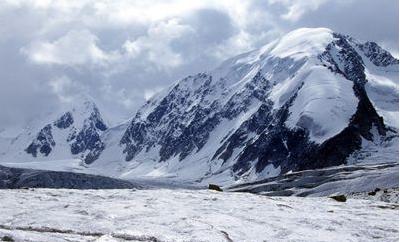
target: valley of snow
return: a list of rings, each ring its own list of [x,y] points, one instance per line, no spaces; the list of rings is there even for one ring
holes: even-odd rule
[[[73,241],[163,241],[330,241],[398,241],[399,237],[398,205],[383,202],[349,199],[344,203],[328,198],[270,197],[243,193],[230,193],[205,190],[173,190],[165,189],[143,190],[99,190],[29,189],[27,190],[0,190],[0,238],[11,238],[17,241],[40,241],[44,242]]]

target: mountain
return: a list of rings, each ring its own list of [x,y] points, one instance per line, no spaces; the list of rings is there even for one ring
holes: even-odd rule
[[[85,163],[89,164],[96,160],[104,149],[105,145],[101,139],[101,134],[108,128],[94,102],[87,98],[70,105],[60,112],[51,114],[42,121],[35,122],[17,137],[11,141],[8,150],[5,151],[5,159],[14,161],[17,160],[40,160],[69,159],[73,157],[82,159]]]
[[[195,172],[214,176],[224,172],[237,177],[271,176],[292,171],[317,168],[345,164],[349,156],[369,143],[378,144],[397,137],[397,122],[391,118],[398,116],[398,60],[373,42],[362,43],[348,36],[335,33],[328,29],[300,29],[290,33],[278,40],[259,49],[230,59],[213,71],[190,76],[176,83],[163,93],[148,102],[137,114],[128,127],[121,140],[126,161],[135,160],[143,154],[151,153],[157,162],[179,162],[196,167]],[[208,163],[208,167],[196,163]]]
[[[224,183],[270,177],[289,172],[362,162],[398,162],[398,74],[399,62],[389,53],[373,42],[361,42],[349,36],[339,34],[324,28],[307,29],[303,28],[290,32],[281,38],[258,49],[229,59],[214,70],[189,76],[178,81],[148,101],[129,122],[107,129],[98,111],[88,112],[77,127],[70,122],[76,116],[65,113],[57,121],[44,125],[24,151],[33,157],[56,157],[51,155],[58,143],[52,134],[68,130],[58,137],[71,153],[69,157],[80,157],[86,162],[87,171],[126,178],[148,177],[169,178],[190,181],[216,181]]]

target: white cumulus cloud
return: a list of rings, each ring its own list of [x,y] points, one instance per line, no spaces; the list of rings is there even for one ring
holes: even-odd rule
[[[107,53],[98,47],[96,43],[99,39],[88,30],[71,30],[65,35],[54,41],[36,41],[29,45],[28,47],[22,48],[22,52],[26,54],[32,61],[39,63],[51,64],[68,65],[101,64],[103,64],[113,60],[114,56],[112,53]]]

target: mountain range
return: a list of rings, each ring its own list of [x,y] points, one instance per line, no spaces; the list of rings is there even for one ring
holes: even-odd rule
[[[0,163],[6,165],[31,168],[78,171],[113,176],[126,179],[143,178],[173,179],[196,182],[215,181],[223,184],[238,181],[250,181],[303,170],[358,163],[398,162],[398,79],[399,61],[375,42],[364,42],[325,28],[303,28],[291,32],[259,49],[230,58],[213,70],[188,76],[176,82],[147,101],[129,121],[113,126],[107,124],[93,100],[89,99],[75,102],[69,107],[34,123],[15,138],[1,140]]]

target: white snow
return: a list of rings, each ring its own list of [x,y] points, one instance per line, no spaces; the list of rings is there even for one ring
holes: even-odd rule
[[[336,135],[348,126],[350,119],[356,111],[358,100],[352,88],[353,83],[342,76],[338,74],[333,73],[326,68],[321,66],[309,67],[309,72],[306,78],[302,79],[303,85],[299,91],[293,104],[289,109],[290,115],[286,123],[288,127],[293,129],[297,127],[301,127],[310,131],[310,139],[316,143],[320,143]]]
[[[97,107],[91,97],[87,96],[83,96],[73,102],[65,104],[63,108],[55,112],[51,112],[44,117],[39,117],[35,120],[32,120],[29,125],[22,130],[15,138],[8,138],[9,142],[0,149],[0,163],[22,163],[31,162],[26,166],[30,168],[32,164],[37,164],[36,169],[47,169],[48,165],[55,167],[51,163],[65,162],[61,164],[57,166],[70,167],[75,167],[74,163],[70,164],[65,163],[67,161],[81,159],[80,154],[72,156],[70,143],[66,139],[74,132],[79,132],[83,127],[86,121]],[[25,150],[36,138],[41,129],[50,124],[52,126],[51,131],[55,144],[52,148],[52,150],[48,156],[38,152],[37,157],[34,157],[26,152]],[[53,122],[57,120],[67,112],[71,112],[73,119],[73,124],[69,127],[65,129],[61,129],[54,126]],[[0,137],[1,144],[4,138]]]
[[[290,114],[285,124],[291,129],[304,128],[309,129],[311,141],[321,143],[342,131],[348,124],[349,120],[355,112],[358,101],[353,92],[353,83],[323,66],[318,57],[333,39],[332,31],[325,28],[303,28],[291,32],[279,39],[270,43],[259,49],[231,58],[207,74],[212,76],[209,92],[205,97],[196,94],[196,88],[202,86],[209,76],[197,79],[192,76],[176,82],[170,87],[153,96],[139,111],[136,116],[139,121],[144,120],[160,103],[169,92],[179,85],[176,95],[185,101],[187,105],[179,105],[165,116],[175,116],[182,120],[182,125],[189,125],[195,115],[188,114],[190,110],[200,107],[209,109],[214,101],[218,104],[212,107],[213,110],[221,108],[236,94],[238,102],[234,104],[238,106],[243,104],[241,97],[247,98],[253,94],[242,90],[258,72],[272,85],[272,89],[265,93],[265,100],[260,100],[253,98],[249,107],[232,120],[225,119],[212,131],[206,144],[199,150],[195,150],[181,162],[176,155],[164,162],[159,162],[159,146],[155,145],[147,152],[143,150],[129,162],[125,161],[124,147],[119,143],[131,120],[113,127],[100,135],[106,146],[99,159],[90,165],[83,165],[79,160],[80,156],[71,156],[69,144],[64,140],[70,130],[53,129],[56,146],[49,156],[34,158],[28,154],[24,150],[43,126],[54,121],[60,114],[41,119],[14,140],[0,138],[0,162],[6,165],[40,169],[49,169],[86,172],[128,179],[136,178],[169,179],[177,179],[187,182],[199,181],[226,184],[232,182],[235,178],[231,168],[243,147],[235,149],[232,157],[225,162],[212,157],[221,146],[224,138],[229,138],[257,109],[263,101],[272,101],[274,110],[280,109],[294,94],[298,94],[289,110]],[[398,130],[398,65],[393,67],[376,67],[360,52],[365,64],[367,80],[366,90],[379,115],[383,116],[386,124]],[[364,157],[367,162],[383,162],[398,161],[396,143],[363,141],[363,149],[349,158],[349,163],[361,162]],[[153,141],[166,130],[170,120],[163,116],[163,120],[147,138]],[[248,177],[257,178],[275,176],[280,172],[280,168],[267,167],[260,175],[249,172]],[[74,117],[78,130],[83,123],[88,106],[74,109]],[[258,137],[254,134],[248,134],[247,141],[252,142]],[[182,130],[176,129],[173,135],[179,135]],[[74,105],[82,100],[74,100]]]
[[[312,138],[316,141],[323,140],[341,131],[346,125],[350,116],[355,109],[356,101],[353,94],[347,95],[352,90],[350,81],[335,80],[335,75],[320,67],[313,67],[319,64],[315,59],[325,48],[328,43],[333,40],[332,30],[320,28],[318,29],[301,29],[291,32],[281,39],[265,46],[258,50],[243,54],[226,61],[219,67],[209,73],[212,77],[210,92],[204,97],[199,97],[195,95],[196,88],[204,84],[206,79],[190,77],[184,79],[176,83],[140,109],[138,120],[145,118],[173,88],[177,87],[175,95],[184,98],[186,104],[174,108],[169,115],[178,116],[191,110],[195,107],[209,107],[215,100],[221,108],[235,95],[242,94],[243,88],[259,72],[274,85],[273,90],[265,98],[273,101],[277,109],[292,96],[303,81],[307,83],[297,104],[298,112],[293,119],[299,119],[293,121],[296,126],[300,118],[306,116],[311,117],[315,122],[313,127],[305,127],[312,129]],[[185,181],[203,180],[216,181],[226,184],[234,179],[232,172],[229,168],[234,164],[236,156],[223,163],[219,160],[213,160],[212,157],[221,145],[222,137],[228,137],[257,110],[262,102],[253,99],[248,111],[239,114],[234,121],[224,120],[210,133],[210,138],[200,151],[195,150],[181,162],[177,156],[171,158],[164,162],[158,162],[159,156],[158,152],[160,147],[155,146],[147,152],[140,152],[129,164],[119,163],[124,178],[150,177],[157,178],[178,178]],[[192,120],[192,116],[186,114],[182,117],[182,123],[188,125]],[[277,175],[281,169],[274,169],[268,172],[263,173],[266,177]],[[327,105],[333,109],[319,115],[317,109]],[[155,129],[161,132],[167,128],[168,120],[164,120],[160,126]],[[325,125],[325,121],[333,118],[339,119],[323,129],[317,127]],[[109,160],[109,155],[103,156],[103,153],[100,158]],[[253,133],[249,135],[248,141],[254,137]],[[235,150],[235,155],[239,154],[241,150]],[[334,88],[333,92],[324,89]],[[180,130],[175,130],[175,134],[179,134]],[[149,139],[158,139],[150,135]],[[113,151],[119,149],[107,147]],[[345,97],[340,97],[343,90]],[[237,105],[242,105],[239,100]],[[328,97],[322,97],[328,93]]]
[[[384,69],[382,68],[380,69],[373,66],[367,62],[365,73],[368,81],[366,85],[366,89],[368,96],[376,109],[379,115],[383,117],[386,124],[398,130],[399,126],[399,88],[398,65],[397,65],[397,70]]]
[[[388,203],[373,201],[349,199],[346,203],[336,202],[331,198],[268,197],[243,193],[231,193],[202,190],[170,190],[166,189],[146,190],[68,190],[36,189],[34,190],[0,190],[0,236],[10,236],[17,241],[40,241],[44,242],[73,241],[124,241],[129,239],[136,241],[303,241],[397,241],[399,237],[398,206]]]
[[[371,141],[365,140],[367,139],[362,139],[362,144],[360,149],[356,151],[347,158],[347,164],[355,164],[359,163],[366,164],[375,164],[391,162],[398,163],[399,161],[399,141],[398,134],[391,134],[394,136],[392,139],[388,140],[377,138]]]
[[[289,57],[297,60],[304,57],[315,56],[323,52],[328,44],[333,41],[333,31],[329,29],[325,28],[301,28],[290,32],[280,39],[279,42],[270,52],[271,55],[282,58]]]

